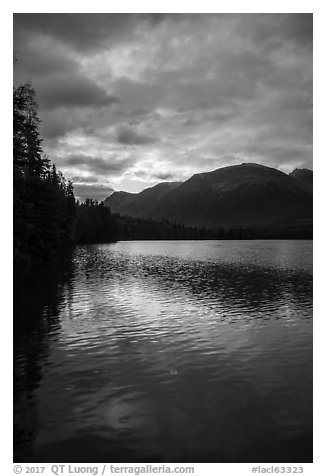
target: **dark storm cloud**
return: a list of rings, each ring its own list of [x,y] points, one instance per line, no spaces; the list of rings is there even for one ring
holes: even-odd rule
[[[176,179],[175,174],[170,172],[159,172],[151,174],[151,178],[156,180],[163,181],[175,181]]]
[[[260,42],[276,43],[286,40],[299,43],[305,47],[312,47],[313,31],[313,14],[287,14],[281,15],[277,14],[259,15],[260,21],[256,26],[252,22],[252,33],[254,39]],[[255,22],[255,16],[253,16],[251,21]]]
[[[67,42],[71,46],[79,50],[90,50],[98,48],[103,45],[103,41],[117,37],[123,37],[123,32],[133,24],[133,15],[115,14],[78,14],[56,13],[50,14],[39,13],[35,14],[31,13],[29,14],[14,14],[15,31],[28,32],[50,36],[63,43]]]
[[[236,14],[222,14],[223,21],[229,21],[230,25],[235,19],[236,28],[235,34],[246,42],[253,42],[257,50],[266,48],[268,54],[272,51],[277,49],[283,46],[285,42],[295,43],[305,48],[311,48],[313,39],[313,15],[310,13],[285,14],[271,13],[256,13],[254,14],[244,14],[240,16]]]
[[[147,134],[141,133],[129,127],[123,127],[118,130],[117,135],[117,141],[123,144],[130,145],[143,145],[152,144],[158,141],[158,139]]]
[[[54,73],[62,72],[74,72],[78,70],[78,66],[74,60],[63,54],[63,52],[57,49],[43,46],[38,48],[38,53],[36,56],[34,48],[28,48],[28,45],[25,44],[17,47],[19,48],[15,53],[19,62],[19,68],[26,72],[29,77],[39,77],[44,75],[48,77]]]
[[[119,103],[119,99],[116,96],[107,94],[105,90],[86,78],[76,75],[74,76],[71,75],[54,78],[53,83],[46,80],[38,83],[38,95],[40,104],[47,108],[65,106],[108,106],[112,104]]]
[[[16,34],[29,32],[27,33],[39,34],[52,37],[61,42],[69,44],[73,48],[79,51],[90,51],[102,48],[108,46],[108,40],[113,43],[121,42],[125,42],[127,37],[133,34],[134,30],[141,24],[150,24],[154,26],[159,24],[168,18],[173,18],[174,21],[183,16],[181,15],[157,14],[128,14],[112,13],[108,14],[64,13],[60,13],[46,14],[48,13],[24,14],[19,13],[14,15],[14,30]]]
[[[69,119],[67,120],[53,117],[52,119],[48,118],[44,121],[44,117],[40,127],[40,131],[43,138],[50,140],[57,139],[58,137],[62,137],[69,132],[75,128],[70,123]]]
[[[53,110],[44,110],[42,116],[42,121],[40,125],[40,129],[41,135],[47,142],[57,141],[57,139],[62,138],[67,135],[72,131],[78,128],[78,123],[71,114],[67,114],[65,108],[57,108]]]
[[[66,157],[64,162],[65,166],[79,167],[88,171],[99,174],[116,174],[122,172],[128,168],[134,161],[129,157],[125,158],[117,157],[116,156],[105,159],[101,157],[88,156],[80,154],[82,155],[70,155]]]
[[[160,76],[154,81],[140,81],[122,77],[115,81],[112,85],[116,93],[121,99],[122,106],[127,107],[130,115],[130,109],[134,110],[143,110],[152,111],[162,103],[164,103],[166,96],[166,83],[165,78]],[[171,81],[168,82],[172,85]]]
[[[135,172],[135,176],[143,180],[148,180],[156,182],[167,181],[178,181],[179,178],[177,177],[175,173],[170,172],[152,171],[147,168],[147,169],[142,170],[142,169],[138,170]]]
[[[284,31],[286,36],[301,43],[305,46],[312,47],[313,37],[313,14],[307,14],[287,15],[286,24]]]

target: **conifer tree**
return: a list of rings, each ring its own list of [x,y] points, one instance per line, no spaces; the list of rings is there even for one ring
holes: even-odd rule
[[[39,129],[40,122],[35,92],[29,82],[14,89],[13,98],[13,155],[14,223],[14,260],[19,261],[28,256],[46,256],[51,250],[74,242],[75,236],[76,213],[73,186],[71,182],[68,184],[63,176],[43,153]]]

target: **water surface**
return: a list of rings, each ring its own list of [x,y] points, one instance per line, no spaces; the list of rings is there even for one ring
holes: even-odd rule
[[[187,241],[123,242],[102,245],[78,246],[69,256],[61,256],[53,263],[36,268],[26,279],[17,282],[15,288],[15,442],[14,461],[61,462],[312,462],[312,241],[251,241]]]

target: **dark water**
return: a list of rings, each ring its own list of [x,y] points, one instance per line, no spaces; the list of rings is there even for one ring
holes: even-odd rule
[[[21,462],[312,462],[312,241],[208,241],[204,242],[123,242],[107,245],[79,246],[69,255],[60,257],[53,263],[40,266],[15,284],[15,382],[14,423],[15,437],[14,460]]]

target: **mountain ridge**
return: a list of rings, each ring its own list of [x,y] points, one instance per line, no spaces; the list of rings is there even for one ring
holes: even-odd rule
[[[133,217],[140,217],[139,213],[139,209],[142,209],[142,215],[148,214],[155,205],[157,201],[164,197],[169,192],[178,186],[183,182],[162,182],[154,186],[147,188],[138,193],[124,192],[125,191],[115,192],[104,200],[104,206],[109,206],[112,212],[121,214],[122,215],[126,214],[125,208],[127,207],[127,215]]]
[[[210,228],[225,226],[255,227],[260,226],[312,226],[312,186],[307,185],[307,172],[288,175],[281,171],[264,165],[252,163],[223,167],[209,172],[197,173],[184,182],[163,182],[134,195],[127,192],[116,192],[105,200],[105,205],[110,207],[112,212],[133,217],[154,219],[159,220],[166,219],[192,226],[204,226]]]

